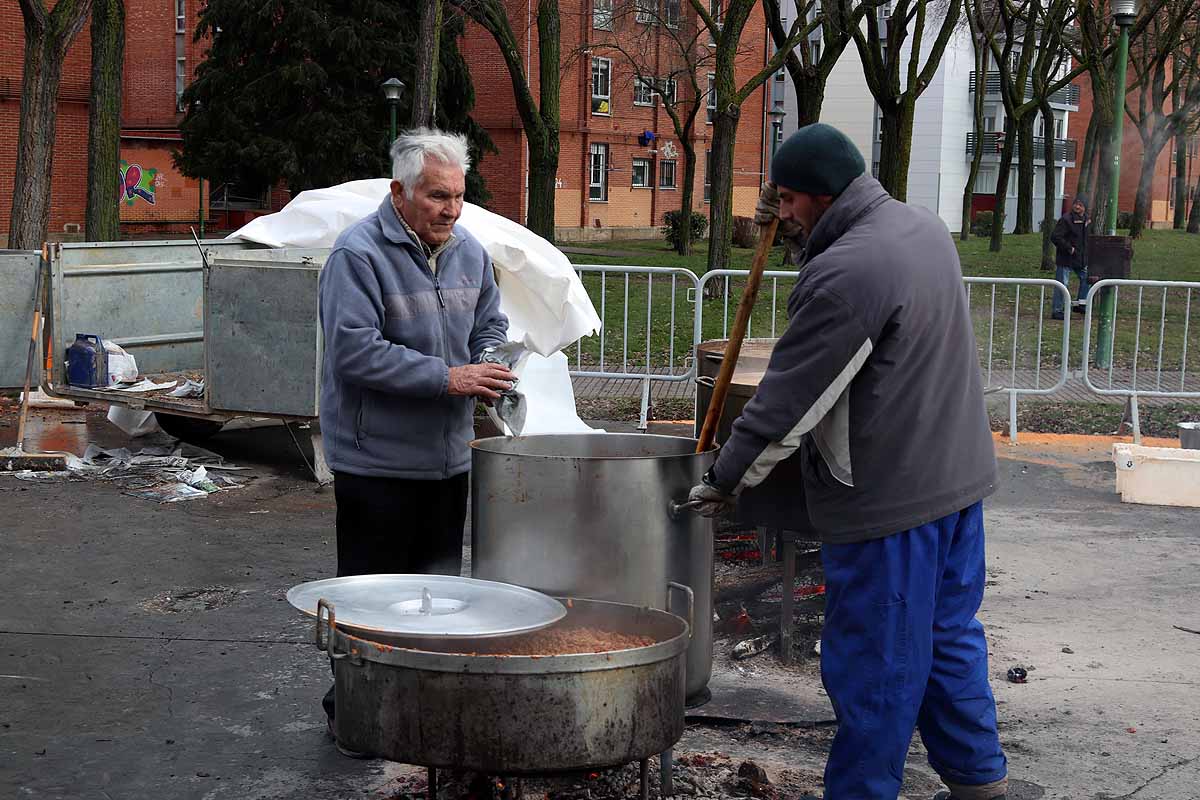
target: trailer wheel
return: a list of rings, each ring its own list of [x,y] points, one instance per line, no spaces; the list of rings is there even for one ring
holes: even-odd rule
[[[158,424],[168,435],[184,441],[193,443],[205,440],[218,433],[224,427],[224,422],[208,420],[160,412],[155,412],[155,417]]]

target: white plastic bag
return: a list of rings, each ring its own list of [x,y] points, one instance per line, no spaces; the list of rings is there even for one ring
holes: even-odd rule
[[[107,356],[109,386],[122,382],[133,382],[137,380],[138,374],[138,369],[135,358],[118,345],[108,340],[102,340]]]

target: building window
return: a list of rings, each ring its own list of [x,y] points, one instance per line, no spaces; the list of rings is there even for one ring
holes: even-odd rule
[[[1055,139],[1064,139],[1065,135],[1064,126],[1065,122],[1063,118],[1056,118],[1054,127],[1055,131]]]
[[[593,114],[602,115],[611,115],[611,59],[595,57],[592,60],[592,102],[591,109]]]
[[[604,202],[608,200],[608,144],[591,144],[590,149],[590,158],[589,201]]]
[[[663,0],[662,14],[664,24],[670,27],[675,28],[679,27],[681,19],[681,0]]]
[[[612,30],[613,14],[613,0],[593,0],[593,28],[603,30]]]
[[[707,78],[708,82],[708,89],[706,103],[707,124],[712,124],[715,116],[716,106],[715,74],[708,74]]]
[[[656,11],[656,0],[635,0],[635,7],[636,11],[635,18],[638,23],[649,24],[653,22]]]
[[[786,84],[783,73],[781,72],[776,75],[776,80],[771,83],[771,99],[773,107],[783,106],[785,102]]]
[[[645,78],[635,78],[633,100],[635,106],[648,106],[653,105],[655,93],[653,80]]]
[[[180,112],[186,111],[183,104],[183,96],[186,80],[186,57],[178,57],[176,60],[176,94],[177,110]]]
[[[659,162],[659,187],[665,189],[672,189],[676,188],[676,161],[672,160],[664,160]]]
[[[996,120],[995,116],[985,116],[983,119],[983,128],[984,132],[994,132]]]
[[[175,0],[175,33],[182,34],[186,32],[186,0]]]
[[[704,202],[711,202],[712,184],[711,178],[713,165],[712,160],[712,151],[707,149],[705,157],[705,171],[703,187],[703,194]]]
[[[653,182],[652,177],[653,168],[651,160],[646,158],[634,158],[632,161],[632,171],[631,186],[635,188],[647,188],[651,187]]]
[[[822,40],[818,38],[814,38],[809,41],[810,49],[811,63],[816,64],[820,61],[821,57]]]
[[[659,85],[662,89],[661,93],[667,103],[673,106],[677,103],[677,81],[671,77],[660,81]]]

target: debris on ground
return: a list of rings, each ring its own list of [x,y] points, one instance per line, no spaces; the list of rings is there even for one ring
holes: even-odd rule
[[[1027,670],[1021,666],[1014,666],[1007,671],[1007,680],[1012,683],[1023,684],[1027,682],[1028,676]]]
[[[239,480],[221,473],[228,471],[241,471],[246,468],[226,463],[221,455],[183,442],[172,446],[146,447],[135,453],[126,448],[105,449],[93,443],[88,445],[82,457],[64,453],[67,470],[60,472],[24,469],[6,473],[19,480],[35,482],[64,480],[73,481],[102,481],[112,483],[129,495],[162,503],[201,498],[218,491],[241,488],[245,485],[245,479]]]
[[[1074,654],[1075,651],[1070,647],[1068,646],[1064,646],[1061,652],[1065,654]]]
[[[760,654],[771,648],[778,640],[778,634],[766,634],[741,641],[732,648],[731,657],[736,660],[745,660]]]
[[[499,800],[507,795],[548,800],[622,800],[638,796],[640,784],[640,764],[632,763],[617,768],[552,776],[536,776],[519,779],[519,784],[507,785],[503,778],[449,770],[438,770],[438,799],[443,800]],[[820,775],[809,775],[797,770],[784,770],[772,781],[762,767],[753,761],[735,762],[723,753],[676,753],[672,775],[674,796],[698,800],[733,800],[737,798],[794,798],[798,800],[820,786]],[[427,776],[423,771],[402,776],[388,789],[387,800],[426,800]],[[649,772],[651,797],[660,796],[661,778],[658,759],[651,758]]]

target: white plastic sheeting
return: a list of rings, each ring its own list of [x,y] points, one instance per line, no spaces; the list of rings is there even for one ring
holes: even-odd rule
[[[510,338],[538,354],[549,357],[584,336],[599,332],[601,320],[569,260],[550,243],[509,219],[468,203],[464,205],[459,224],[481,242],[495,263],[502,307],[510,322]],[[331,247],[339,234],[349,225],[375,212],[389,190],[389,179],[373,179],[350,182],[333,187],[302,192],[280,212],[255,219],[228,237],[257,242],[273,247]]]
[[[458,224],[479,240],[494,261],[502,309],[509,319],[509,339],[523,344],[534,353],[520,366],[517,391],[526,396],[528,412],[522,434],[594,432],[577,416],[567,359],[560,351],[581,337],[598,332],[602,322],[569,260],[553,245],[517,223],[472,204],[465,204]],[[389,179],[370,179],[302,192],[279,212],[255,219],[228,237],[261,243],[271,247],[331,247],[339,234],[349,225],[375,212],[389,190]]]

